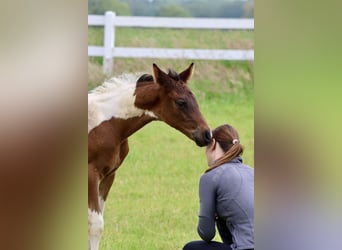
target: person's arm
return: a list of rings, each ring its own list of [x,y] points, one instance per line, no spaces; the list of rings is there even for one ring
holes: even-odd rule
[[[229,245],[233,243],[232,238],[232,236],[228,228],[227,229],[226,221],[224,219],[218,218],[216,220],[216,225],[220,235],[223,242]]]
[[[210,241],[214,238],[215,234],[215,203],[216,191],[214,185],[214,183],[210,180],[209,176],[205,174],[201,178],[199,187],[200,205],[199,220],[197,230],[200,237],[205,241]]]

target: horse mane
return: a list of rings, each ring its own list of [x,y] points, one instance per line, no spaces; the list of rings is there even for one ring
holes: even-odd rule
[[[89,91],[88,90],[88,94],[101,94],[111,92],[116,89],[120,88],[135,87],[136,82],[140,74],[138,73],[123,73],[123,74],[111,78],[106,80],[100,85],[93,89]]]
[[[124,74],[117,76],[105,81],[100,85],[88,92],[88,132],[102,122],[109,119],[114,116],[117,117],[125,117],[125,112],[134,113],[136,109],[133,104],[134,100],[134,93],[136,86],[136,82],[140,74],[124,73]],[[126,103],[122,104],[120,100],[126,100]],[[128,107],[131,109],[127,111]],[[105,108],[110,107],[112,108]]]
[[[88,92],[88,132],[102,122],[110,119],[113,117],[126,119],[130,117],[140,116],[143,114],[147,114],[150,116],[155,117],[154,115],[146,110],[140,109],[134,106],[135,96],[135,92],[136,86],[147,84],[151,84],[154,80],[152,74],[134,73],[124,73],[124,74],[117,76],[105,81],[100,85]]]

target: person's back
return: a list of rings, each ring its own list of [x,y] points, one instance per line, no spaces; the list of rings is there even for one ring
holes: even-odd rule
[[[215,204],[213,204],[216,208],[216,212],[219,218],[225,221],[226,225],[232,236],[233,245],[232,246],[233,249],[249,249],[254,247],[254,169],[241,163],[242,159],[239,156],[228,163],[225,163],[218,167],[204,174],[201,178],[202,185],[200,187],[202,193],[201,197],[216,197]],[[205,232],[208,228],[204,221],[203,225],[200,219],[199,222],[199,227],[204,228],[197,231],[199,232]],[[207,193],[212,189],[216,192],[212,194]],[[206,215],[200,214],[200,218],[205,216]],[[207,237],[203,235],[199,235],[203,238]],[[209,179],[204,181],[202,182],[202,179]],[[212,184],[212,188],[207,186]]]

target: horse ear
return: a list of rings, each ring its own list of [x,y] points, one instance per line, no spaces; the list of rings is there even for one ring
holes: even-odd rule
[[[163,84],[167,78],[169,78],[166,73],[164,73],[154,62],[153,65],[153,75],[154,81],[158,83],[159,84]]]
[[[191,77],[194,71],[194,63],[191,63],[189,67],[185,70],[179,74],[180,79],[185,83],[187,83],[187,82]]]

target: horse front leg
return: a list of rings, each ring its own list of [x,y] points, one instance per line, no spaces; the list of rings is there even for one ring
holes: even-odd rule
[[[109,192],[114,181],[115,177],[116,170],[120,167],[127,155],[129,151],[128,140],[126,139],[122,141],[122,143],[120,145],[120,149],[118,165],[112,173],[104,178],[101,182],[99,188],[100,193],[99,198],[99,202],[102,213],[104,212],[104,206],[105,202],[107,199]]]
[[[98,250],[101,237],[103,232],[104,226],[103,211],[104,213],[104,205],[107,198],[110,190],[115,178],[115,171],[111,174],[106,177],[101,181],[94,165],[92,164],[88,164],[88,250]],[[121,165],[127,155],[129,150],[128,143],[127,139],[120,144],[119,163],[117,168]]]
[[[106,201],[110,190],[115,178],[115,172],[113,172],[113,173],[106,177],[105,178],[105,179],[101,181],[99,188],[99,200],[100,208],[103,216],[104,212],[104,208],[105,202]]]
[[[88,250],[98,250],[100,241],[103,231],[104,225],[103,214],[101,210],[101,206],[99,200],[99,183],[100,179],[98,173],[95,169],[95,166],[92,164],[88,164]]]

